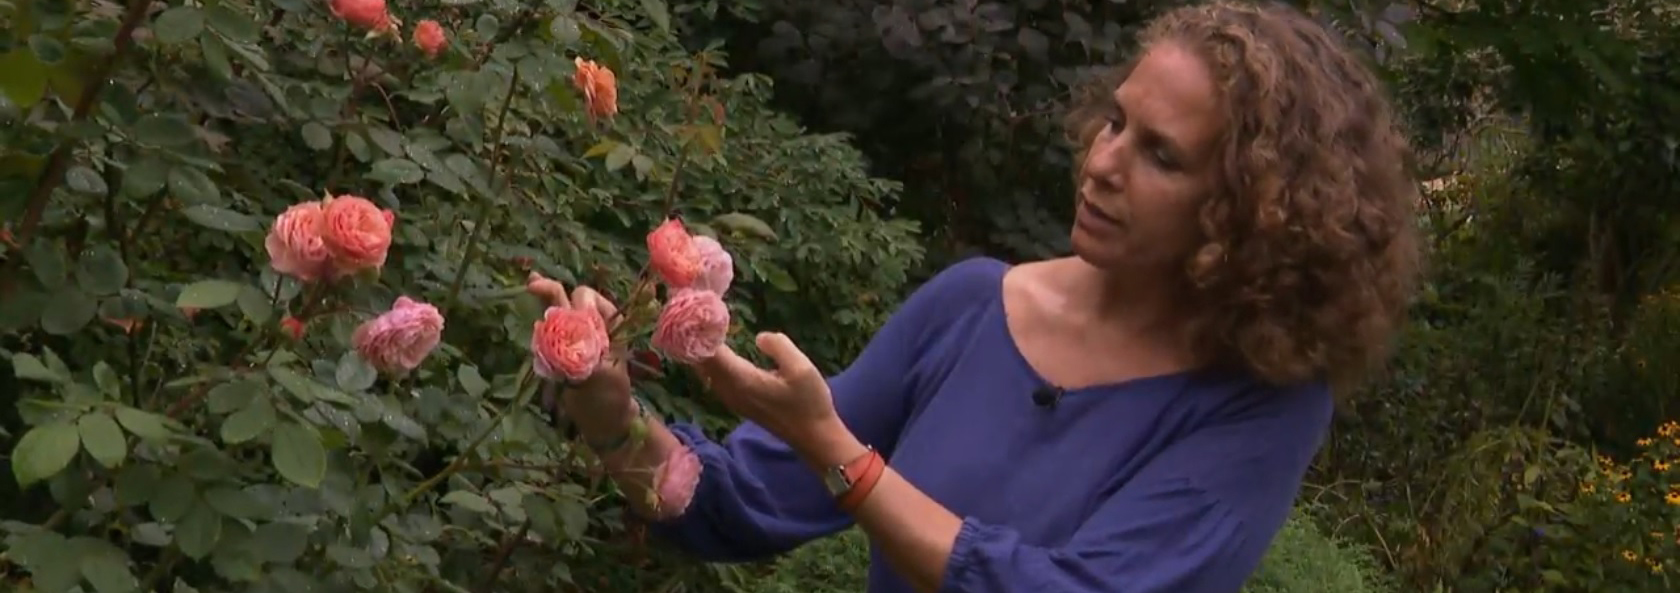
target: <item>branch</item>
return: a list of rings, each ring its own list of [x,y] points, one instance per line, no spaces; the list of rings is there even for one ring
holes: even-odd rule
[[[151,5],[150,0],[130,0],[113,41],[113,52],[87,77],[90,82],[77,99],[68,123],[85,120],[110,79],[115,67],[129,52],[133,45],[133,32]],[[16,234],[17,244],[20,249],[31,244],[52,192],[62,180],[69,163],[73,147],[73,141],[63,141],[50,155],[34,187],[26,199],[25,211]],[[9,295],[13,287],[12,279],[22,257],[9,258],[0,274],[0,296]]]

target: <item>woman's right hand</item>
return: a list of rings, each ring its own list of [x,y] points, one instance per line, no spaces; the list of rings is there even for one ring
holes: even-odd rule
[[[616,347],[609,351],[596,371],[586,379],[562,390],[560,403],[586,437],[595,434],[610,436],[624,429],[634,413],[631,397],[631,384],[627,364],[628,355],[622,348]],[[578,286],[568,294],[561,283],[532,271],[527,280],[527,292],[541,299],[546,306],[562,307],[576,309],[596,309],[604,319],[612,319],[617,311],[616,306],[595,290],[586,286]]]

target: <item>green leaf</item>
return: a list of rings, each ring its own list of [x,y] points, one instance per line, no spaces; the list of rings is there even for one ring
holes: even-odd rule
[[[662,0],[641,0],[641,4],[643,9],[658,28],[663,32],[670,32],[670,17],[667,5]]]
[[[240,42],[254,42],[258,40],[260,35],[260,28],[247,14],[237,11],[225,4],[216,4],[206,9],[207,22],[210,28],[224,35],[232,40]]]
[[[32,52],[20,47],[8,53],[0,55],[0,90],[19,110],[27,110],[44,98],[48,86],[51,69],[40,61]]]
[[[230,81],[234,77],[233,68],[228,53],[228,47],[220,38],[214,35],[204,35],[199,37],[200,50],[205,67],[213,74],[216,80],[223,81]]]
[[[158,482],[156,489],[148,502],[148,511],[156,519],[161,521],[178,522],[189,512],[198,500],[194,485],[190,478],[182,474],[173,472]]]
[[[427,434],[424,427],[405,414],[400,409],[393,407],[386,407],[381,413],[381,422],[401,435],[420,442],[426,442]]]
[[[261,325],[266,324],[273,316],[273,304],[269,297],[261,290],[250,286],[243,286],[237,298],[237,303],[241,311],[252,324]]]
[[[114,399],[120,397],[123,387],[121,378],[113,367],[102,360],[95,363],[92,374],[96,385],[103,394]]]
[[[115,416],[119,423],[131,433],[144,440],[157,441],[167,440],[172,434],[170,427],[170,422],[166,417],[156,414],[129,407],[120,407],[115,409]]]
[[[377,379],[379,373],[353,350],[347,350],[340,358],[334,375],[339,388],[352,393],[362,391],[371,387]]]
[[[250,404],[227,417],[221,427],[221,439],[228,444],[236,444],[246,442],[256,438],[275,426],[277,422],[277,412],[267,397],[256,397]]]
[[[273,466],[282,477],[298,485],[313,489],[318,488],[325,477],[326,463],[326,453],[319,434],[310,427],[294,422],[286,422],[274,427],[271,439],[271,451]]]
[[[48,333],[55,335],[69,335],[85,327],[97,314],[97,301],[76,286],[68,286],[53,293],[42,312],[41,328]]]
[[[46,293],[26,287],[15,287],[13,293],[0,300],[0,333],[21,330],[34,327],[38,323],[50,297]]]
[[[205,25],[204,15],[198,8],[187,6],[179,6],[164,11],[153,21],[152,29],[156,39],[162,44],[175,44],[187,41],[195,38],[202,33]]]
[[[307,528],[295,523],[283,522],[263,524],[255,529],[251,539],[254,550],[262,560],[277,563],[291,563],[304,554],[307,550],[309,532]]]
[[[27,353],[15,353],[11,359],[12,367],[17,378],[23,380],[32,380],[46,382],[63,382],[68,379],[52,371],[35,356]]]
[[[140,583],[132,571],[127,556],[119,551],[113,550],[106,552],[83,553],[77,562],[80,574],[92,584],[96,593],[136,593],[139,589]]]
[[[238,519],[256,520],[265,518],[272,514],[269,509],[261,499],[245,490],[226,486],[216,486],[204,492],[204,498],[209,505],[224,515]]]
[[[473,492],[462,490],[456,490],[450,492],[441,498],[439,502],[456,506],[479,513],[491,514],[496,512],[495,506],[483,497]]]
[[[577,22],[571,16],[562,14],[553,18],[549,24],[549,32],[556,43],[563,47],[570,46],[578,42],[581,38],[581,32]]]
[[[155,156],[146,156],[128,164],[122,179],[124,193],[131,197],[142,198],[147,197],[161,190],[166,186],[170,167],[168,163]]]
[[[753,264],[762,278],[773,287],[784,292],[797,292],[798,284],[787,270],[773,263],[766,261],[758,261]]]
[[[458,368],[457,377],[463,388],[473,397],[482,397],[491,385],[482,377],[477,367],[463,362]]]
[[[41,63],[47,65],[55,65],[63,61],[67,53],[65,45],[57,39],[43,34],[37,34],[29,36],[27,43],[32,52]]]
[[[333,137],[331,131],[325,126],[318,122],[311,121],[304,124],[301,129],[301,134],[306,146],[317,151],[323,151],[333,147]]]
[[[52,477],[65,469],[75,457],[80,449],[80,438],[76,427],[66,421],[57,421],[35,427],[24,434],[11,452],[13,472],[19,486],[28,486],[36,482]]]
[[[208,504],[195,504],[176,526],[175,541],[182,553],[195,560],[202,559],[212,551],[222,535],[222,516]]]
[[[128,447],[126,439],[114,418],[110,414],[101,411],[84,414],[76,423],[82,447],[98,462],[108,468],[116,468],[125,461]]]
[[[82,290],[95,295],[109,295],[117,293],[129,282],[129,271],[120,254],[108,244],[101,243],[96,245],[83,254],[78,263],[77,272],[77,281]]]
[[[58,533],[46,530],[16,531],[15,535],[6,539],[8,560],[29,570],[30,585],[38,591],[68,591],[79,584],[80,572],[77,563],[64,560],[75,557],[76,549],[67,539]]]
[[[261,226],[257,218],[238,212],[224,208],[205,204],[197,204],[183,208],[182,213],[191,221],[201,226],[215,230],[227,232],[251,232],[261,230]]]
[[[63,287],[69,270],[68,258],[56,242],[43,240],[36,242],[27,248],[24,256],[37,279],[44,287],[50,290],[58,289]]]
[[[630,162],[635,155],[635,149],[629,145],[623,144],[615,144],[605,157],[605,164],[608,171],[617,171]]]
[[[388,158],[376,162],[372,165],[370,173],[366,177],[371,180],[388,184],[410,184],[417,183],[425,179],[426,173],[419,165],[407,159],[399,158]]]
[[[222,202],[221,191],[202,169],[186,166],[171,168],[168,177],[168,184],[171,194],[175,197],[189,204],[208,204]]]
[[[102,196],[108,192],[108,186],[98,172],[89,167],[82,165],[76,165],[69,168],[65,173],[65,186],[73,191],[87,195]]]
[[[767,241],[776,241],[779,237],[772,228],[760,218],[742,212],[732,212],[716,216],[711,223],[717,226],[735,232],[745,233]]]
[[[176,300],[176,306],[184,308],[189,307],[200,309],[214,309],[235,303],[243,285],[235,282],[220,280],[204,280],[192,284],[182,289]]]
[[[164,147],[178,147],[193,142],[196,138],[193,125],[189,123],[180,115],[172,115],[149,114],[140,118],[135,124],[133,130],[134,137],[138,142]]]
[[[259,381],[247,378],[234,380],[220,384],[210,389],[206,398],[207,409],[213,414],[229,414],[247,407],[260,395],[264,394],[264,385]]]

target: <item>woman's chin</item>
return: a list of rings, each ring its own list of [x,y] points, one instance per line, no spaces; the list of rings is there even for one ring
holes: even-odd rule
[[[1076,225],[1072,230],[1070,243],[1074,255],[1092,266],[1101,269],[1107,269],[1115,267],[1125,260],[1122,250],[1118,248],[1118,241],[1110,237],[1102,237]]]

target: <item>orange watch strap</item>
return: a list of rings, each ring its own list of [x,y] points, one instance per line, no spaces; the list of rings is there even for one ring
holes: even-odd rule
[[[857,466],[857,475],[848,477],[852,485],[839,499],[838,506],[844,512],[852,512],[865,501],[885,472],[886,466],[885,459],[877,452],[872,450],[867,454],[868,458]]]

